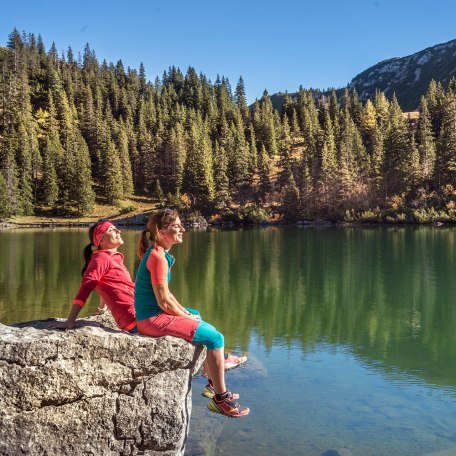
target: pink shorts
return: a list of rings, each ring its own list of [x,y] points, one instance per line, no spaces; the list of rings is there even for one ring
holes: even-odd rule
[[[184,339],[189,342],[192,342],[196,330],[199,324],[199,321],[190,318],[178,316],[174,316],[163,313],[160,314],[138,322],[137,323],[138,330],[140,334],[142,334],[154,337],[159,337],[169,335]]]

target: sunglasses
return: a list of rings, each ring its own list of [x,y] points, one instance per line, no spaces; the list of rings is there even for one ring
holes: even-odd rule
[[[167,208],[163,210],[163,214],[161,219],[162,223],[166,217],[170,215],[175,213],[175,211],[171,209]]]

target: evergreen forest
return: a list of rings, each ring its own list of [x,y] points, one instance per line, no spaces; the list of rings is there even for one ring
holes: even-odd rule
[[[0,47],[0,218],[38,213],[78,216],[91,213],[95,202],[122,207],[123,201],[135,195],[155,198],[157,204],[175,206],[187,214],[196,213],[223,220],[252,221],[263,219],[387,222],[456,222],[456,78],[445,86],[433,80],[421,100],[419,116],[404,114],[395,97],[389,100],[380,92],[363,104],[355,91],[346,89],[339,98],[334,91],[329,96],[301,88],[295,97],[286,96],[280,113],[274,109],[267,91],[250,108],[247,103],[244,82],[241,76],[233,91],[228,78],[218,76],[214,83],[190,66],[185,73],[173,66],[153,82],[147,80],[144,65],[137,69],[125,68],[121,60],[116,63],[100,62],[88,44],[77,58],[71,48],[59,56],[54,43],[47,51],[41,37],[12,30],[6,47]]]

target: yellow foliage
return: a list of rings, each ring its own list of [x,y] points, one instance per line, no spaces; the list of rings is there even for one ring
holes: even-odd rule
[[[387,207],[392,208],[390,209],[396,210],[404,206],[404,200],[405,194],[400,194],[402,195],[394,195],[388,198],[387,197],[386,203]]]
[[[182,194],[180,199],[183,207],[185,209],[186,209],[190,208],[191,204],[191,201],[188,195],[184,193],[183,196]]]

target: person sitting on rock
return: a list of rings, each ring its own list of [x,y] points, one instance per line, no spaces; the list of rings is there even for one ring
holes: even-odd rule
[[[105,304],[110,311],[119,328],[132,333],[137,332],[134,304],[134,285],[129,272],[123,262],[124,255],[116,250],[124,243],[120,232],[108,219],[101,219],[89,228],[89,234],[90,242],[84,249],[85,264],[82,270],[82,280],[80,288],[75,298],[66,322],[55,324],[51,328],[64,329],[69,329],[73,328],[78,315],[93,289],[99,294],[103,304],[98,309],[97,315],[102,313]]]
[[[239,396],[230,392],[225,386],[224,363],[224,337],[215,327],[203,321],[199,312],[193,309],[182,306],[170,291],[168,285],[171,278],[171,268],[174,263],[174,257],[168,252],[173,245],[182,243],[184,230],[178,212],[170,209],[164,209],[153,213],[149,218],[147,227],[142,233],[138,247],[138,255],[141,260],[137,274],[135,286],[135,305],[138,333],[155,337],[169,335],[181,338],[190,342],[202,344],[207,347],[206,369],[209,380],[204,392],[211,392],[212,398],[208,406],[210,411],[231,417],[242,417],[249,413],[249,408],[240,406],[237,401]]]

